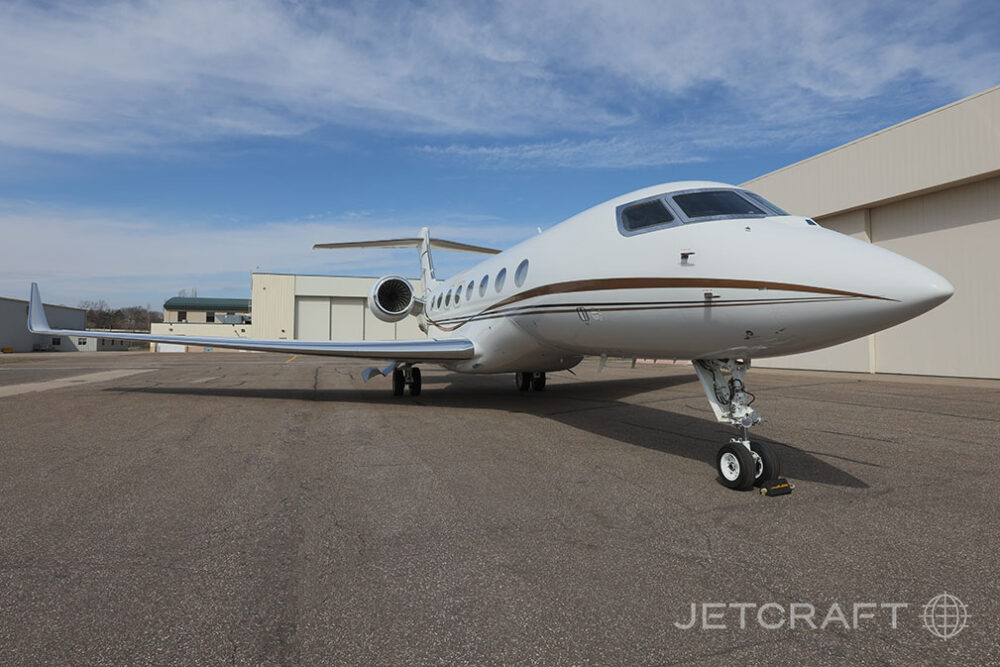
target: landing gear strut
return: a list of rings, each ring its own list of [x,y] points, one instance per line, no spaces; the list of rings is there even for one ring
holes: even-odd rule
[[[404,392],[405,387],[409,386],[411,396],[418,396],[421,392],[421,373],[420,369],[414,366],[408,364],[396,369],[392,371],[393,393],[394,396],[402,396]]]
[[[527,391],[530,389],[536,391],[544,391],[546,383],[546,376],[544,372],[519,372],[515,374],[515,386],[518,391]]]
[[[747,391],[743,379],[750,366],[750,360],[714,360],[694,360],[693,365],[718,422],[731,424],[737,427],[738,434],[719,450],[716,457],[717,469],[721,483],[729,488],[740,490],[746,490],[777,478],[780,473],[779,459],[769,446],[758,442],[751,443],[748,436],[749,428],[764,421],[751,406],[754,400],[753,394]]]

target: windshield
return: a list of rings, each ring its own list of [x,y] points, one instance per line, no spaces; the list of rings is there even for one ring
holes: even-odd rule
[[[788,213],[763,197],[753,192],[741,190],[741,194],[749,198],[756,203],[757,203],[777,214],[783,216],[788,216]]]
[[[621,210],[621,220],[623,228],[628,231],[634,231],[649,227],[663,225],[674,221],[674,218],[659,198],[649,201],[633,205]]]
[[[764,209],[756,205],[733,190],[707,190],[676,195],[671,197],[689,219],[693,219],[716,217],[757,217],[769,215]]]

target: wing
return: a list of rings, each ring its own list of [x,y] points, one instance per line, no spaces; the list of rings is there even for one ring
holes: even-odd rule
[[[387,360],[403,362],[460,360],[473,358],[475,351],[474,343],[466,339],[371,341],[342,342],[338,341],[262,340],[255,339],[144,334],[103,331],[53,329],[48,325],[37,284],[32,282],[28,313],[28,328],[32,333],[39,334],[140,341],[148,343],[155,342],[237,349]]]

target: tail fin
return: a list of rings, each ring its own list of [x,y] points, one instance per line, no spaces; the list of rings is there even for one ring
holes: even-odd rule
[[[426,290],[431,290],[438,282],[435,273],[431,250],[435,249],[486,254],[499,254],[500,250],[447,240],[431,238],[428,228],[424,227],[420,233],[420,237],[351,242],[314,244],[313,249],[385,248],[418,248],[422,279]]]

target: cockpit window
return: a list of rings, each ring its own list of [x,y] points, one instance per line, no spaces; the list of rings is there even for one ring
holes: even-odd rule
[[[756,203],[762,205],[764,208],[769,209],[775,214],[783,216],[788,216],[789,214],[785,211],[759,195],[750,191],[742,190],[741,194],[749,198]]]
[[[671,198],[690,220],[717,217],[756,217],[769,215],[766,211],[732,190],[707,190],[675,195]]]
[[[635,231],[644,228],[666,224],[674,221],[674,217],[660,199],[656,199],[624,208],[621,212],[622,227],[627,231]]]

